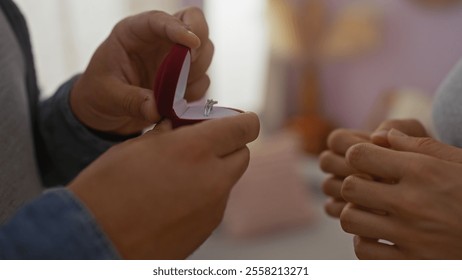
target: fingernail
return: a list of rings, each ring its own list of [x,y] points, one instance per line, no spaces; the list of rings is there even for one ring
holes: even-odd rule
[[[198,37],[195,33],[188,29],[186,29],[188,34],[192,36]]]
[[[370,138],[371,138],[372,143],[384,147],[389,147],[388,138],[388,130],[380,130],[371,134]]]
[[[371,138],[387,138],[388,132],[388,130],[381,130],[379,131],[374,132],[371,134]]]
[[[192,44],[189,46],[193,51],[201,46],[201,41],[199,37],[193,32],[190,30],[186,28],[187,34],[191,39],[192,40]]]
[[[199,39],[199,38],[195,33],[190,30],[190,28],[186,27],[185,28],[185,29],[188,35],[195,38]]]
[[[406,137],[407,135],[400,131],[396,129],[392,129],[389,133],[390,136],[401,137]]]

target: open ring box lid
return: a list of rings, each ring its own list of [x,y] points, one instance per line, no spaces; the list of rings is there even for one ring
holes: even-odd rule
[[[193,105],[188,103],[184,98],[186,90],[191,62],[191,56],[189,48],[182,45],[175,44],[162,63],[157,74],[154,86],[154,92],[158,111],[161,116],[170,119],[174,128],[185,125],[192,124],[206,120],[220,118],[237,115],[244,111],[236,109],[215,106],[208,116],[205,116],[205,102],[203,105],[195,103]]]

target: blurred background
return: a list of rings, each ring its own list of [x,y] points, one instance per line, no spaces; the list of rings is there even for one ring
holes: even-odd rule
[[[324,197],[320,189],[325,175],[318,169],[317,156],[325,147],[326,136],[335,128],[342,127],[365,130],[374,129],[383,119],[412,117],[421,120],[431,130],[430,114],[432,97],[441,81],[462,55],[462,37],[459,30],[462,25],[462,7],[459,0],[237,0],[230,1],[198,0],[40,0],[15,0],[27,17],[33,40],[40,86],[44,96],[49,96],[62,82],[85,68],[93,52],[109,33],[116,22],[129,15],[148,10],[162,10],[172,13],[187,6],[198,6],[204,9],[216,49],[214,60],[209,72],[212,82],[208,95],[219,101],[220,105],[255,111],[260,115],[262,123],[261,138],[251,146],[252,157],[249,169],[234,189],[222,224],[209,239],[191,258],[196,259],[354,259],[352,237],[342,231],[337,221],[326,216],[323,211]]]

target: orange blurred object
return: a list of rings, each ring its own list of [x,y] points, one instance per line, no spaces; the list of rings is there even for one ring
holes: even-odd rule
[[[317,156],[325,150],[327,149],[327,139],[329,135],[335,128],[335,126],[325,118],[318,115],[309,115],[293,118],[289,123],[289,128],[299,134],[301,138],[301,146],[303,151],[308,154]]]

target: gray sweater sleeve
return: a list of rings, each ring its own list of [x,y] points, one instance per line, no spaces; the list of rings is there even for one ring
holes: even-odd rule
[[[43,182],[46,186],[65,185],[90,163],[109,148],[118,142],[107,141],[96,135],[79,122],[72,113],[69,102],[69,95],[75,81],[78,77],[76,76],[61,86],[53,96],[44,101],[40,102],[38,112],[38,131],[40,134],[41,144],[36,146],[40,164]]]
[[[433,105],[433,118],[434,126],[440,140],[447,144],[459,147],[462,147],[462,58],[445,79],[437,91]]]

